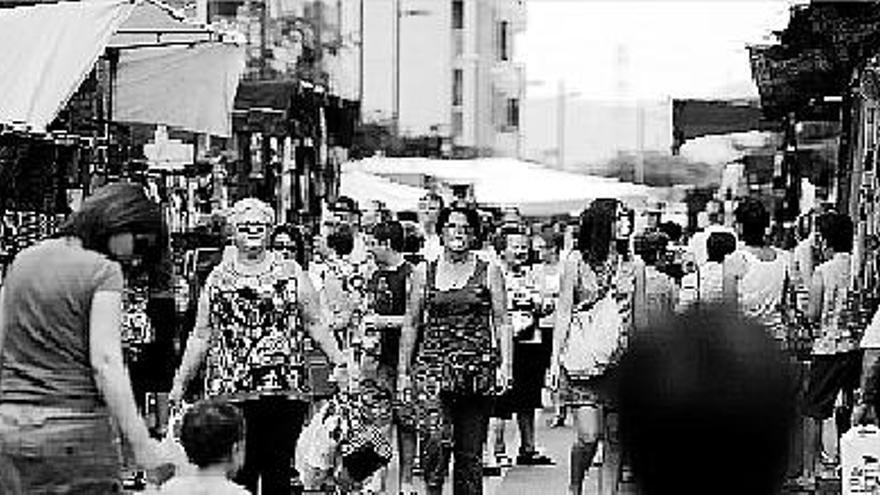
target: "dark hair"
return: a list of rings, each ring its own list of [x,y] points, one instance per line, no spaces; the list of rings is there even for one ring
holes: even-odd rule
[[[327,245],[332,249],[340,256],[351,254],[354,248],[354,234],[351,228],[346,225],[338,225],[327,237]]]
[[[426,201],[435,202],[439,204],[440,209],[445,208],[445,202],[442,196],[438,194],[433,192],[429,192],[421,198],[422,201]]]
[[[669,238],[664,232],[652,231],[637,236],[634,240],[634,252],[642,258],[646,265],[652,266],[656,265],[665,251],[669,242]]]
[[[272,246],[275,247],[277,237],[285,234],[290,238],[296,261],[302,265],[304,261],[305,253],[305,242],[303,234],[300,229],[289,225],[279,225],[273,232],[271,239]]]
[[[670,221],[661,223],[657,228],[668,237],[669,241],[674,243],[678,242],[683,234],[683,230],[681,226],[677,223]]]
[[[840,213],[830,213],[823,215],[824,219],[820,223],[820,234],[825,240],[828,246],[836,253],[846,253],[852,251],[854,240],[854,226],[851,218],[847,215]]]
[[[565,237],[563,233],[554,230],[550,227],[544,226],[538,236],[543,239],[547,246],[551,246],[554,250],[559,251],[564,247]]]
[[[56,233],[55,237],[71,236],[80,239],[84,248],[112,257],[108,246],[110,238],[114,235],[127,232],[135,235],[135,254],[141,258],[141,263],[135,272],[131,267],[126,267],[128,277],[134,280],[146,275],[151,290],[158,291],[170,289],[172,284],[173,265],[170,251],[170,238],[159,206],[149,198],[141,185],[130,183],[114,183],[99,188],[83,202],[80,209],[69,216]],[[138,234],[155,236],[155,241],[143,244],[139,242]]]
[[[214,399],[198,402],[185,413],[182,424],[181,435],[181,443],[191,463],[203,468],[225,461],[232,452],[234,445],[243,439],[245,426],[243,416],[237,407],[225,401]]]
[[[723,262],[727,255],[733,253],[736,249],[736,239],[733,234],[726,232],[716,232],[709,235],[706,242],[708,261],[715,262]]]
[[[714,495],[769,495],[777,493],[785,476],[790,431],[795,418],[796,392],[792,373],[781,353],[763,327],[738,315],[736,309],[705,304],[668,320],[652,322],[652,326],[635,335],[618,369],[619,421],[623,450],[630,453],[633,472],[641,494],[662,495],[673,493],[702,493],[708,485]],[[743,459],[748,457],[753,468],[747,476],[730,476],[730,469]]]
[[[404,247],[402,251],[405,253],[414,254],[419,252],[422,248],[424,243],[424,239],[417,222],[401,221],[401,223],[404,233]]]
[[[129,183],[114,183],[98,189],[82,203],[80,210],[72,214],[60,227],[57,236],[70,236],[80,238],[84,248],[110,256],[108,242],[113,235],[128,232],[135,234],[153,234],[160,238],[164,231],[161,211],[158,205],[148,197],[142,186]]]
[[[760,200],[753,198],[747,198],[737,207],[734,213],[737,221],[742,227],[742,239],[747,246],[763,246],[766,238],[766,230],[769,225],[770,217],[764,205]]]
[[[399,211],[397,214],[397,220],[402,222],[405,221],[418,222],[418,213],[411,211]]]
[[[445,207],[440,211],[435,229],[437,234],[442,236],[443,230],[448,222],[450,217],[454,213],[458,213],[463,214],[466,218],[468,223],[472,230],[472,234],[477,239],[481,238],[481,221],[479,212],[472,208],[459,205],[449,207]]]
[[[601,263],[607,261],[611,248],[611,242],[615,234],[613,228],[616,217],[616,200],[600,200],[593,202],[581,215],[578,236],[578,248],[582,255],[585,262],[591,263]]]
[[[403,227],[401,223],[397,221],[383,221],[383,222],[375,226],[373,230],[373,235],[376,241],[381,242],[388,241],[392,250],[399,252],[403,252],[405,245],[405,236]]]

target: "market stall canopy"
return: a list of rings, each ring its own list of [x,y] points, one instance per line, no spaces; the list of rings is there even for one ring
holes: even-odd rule
[[[232,108],[239,80],[245,66],[245,56],[244,47],[222,43],[204,43],[188,46],[156,47],[121,51],[119,59],[114,97],[113,120],[120,122],[133,122],[162,124],[218,136],[231,136]]]
[[[0,9],[0,83],[0,122],[25,124],[37,131],[43,131],[79,86],[103,52],[112,35],[131,13],[134,4],[127,0],[94,0],[86,2],[66,2]]]
[[[340,193],[355,200],[362,205],[374,200],[382,201],[391,211],[417,210],[418,200],[428,192],[424,189],[397,183],[377,175],[349,169],[343,169],[340,181]]]
[[[547,215],[567,213],[581,209],[596,198],[616,198],[632,203],[640,203],[652,196],[650,188],[607,178],[577,174],[550,169],[536,164],[512,159],[498,158],[467,160],[440,160],[417,158],[373,158],[347,164],[346,170],[355,170],[390,177],[402,177],[416,175],[428,176],[450,184],[473,183],[476,200],[480,203],[497,206],[517,206],[524,215]]]
[[[245,68],[245,47],[236,43],[223,33],[189,21],[166,4],[153,0],[138,2],[129,17],[114,34],[107,48],[119,50],[112,115],[114,121],[167,125],[223,137],[231,136],[232,108],[239,80]]]

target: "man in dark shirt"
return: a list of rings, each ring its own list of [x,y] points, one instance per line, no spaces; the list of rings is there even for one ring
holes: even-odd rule
[[[378,376],[396,397],[397,387],[396,373],[398,365],[401,330],[406,307],[413,266],[405,260],[402,253],[405,240],[403,225],[396,221],[384,221],[375,226],[373,233],[373,244],[371,248],[377,267],[370,280],[368,287],[372,302],[372,309],[376,316],[373,326],[380,332],[378,366]],[[400,464],[399,473],[400,493],[415,493],[412,482],[412,474],[416,448],[416,440],[413,418],[399,410],[394,414],[397,433]]]

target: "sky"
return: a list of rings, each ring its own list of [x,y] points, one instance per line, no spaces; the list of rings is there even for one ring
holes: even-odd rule
[[[517,41],[516,58],[526,65],[528,97],[543,97],[557,94],[559,80],[564,80],[566,92],[575,97],[596,100],[678,98],[718,98],[757,96],[757,89],[752,82],[746,43],[771,42],[770,31],[784,28],[788,22],[789,6],[796,0],[527,0],[527,27]]]

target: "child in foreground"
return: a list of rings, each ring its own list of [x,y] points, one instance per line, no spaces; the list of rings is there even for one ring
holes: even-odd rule
[[[248,491],[230,480],[242,466],[244,459],[244,419],[237,407],[227,402],[216,400],[201,401],[186,412],[183,419],[181,433],[181,442],[191,463],[197,467],[196,471],[190,475],[175,477],[163,486],[158,493],[165,495],[249,495]]]

